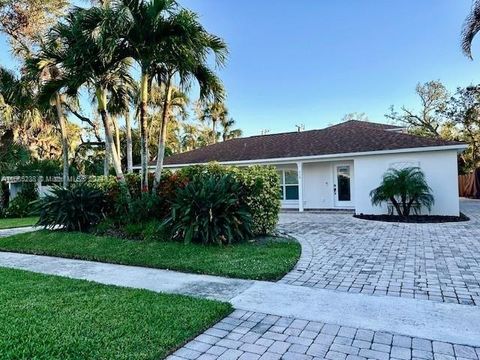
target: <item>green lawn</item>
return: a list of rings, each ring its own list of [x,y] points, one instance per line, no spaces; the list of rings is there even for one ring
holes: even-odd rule
[[[31,226],[36,224],[38,220],[38,217],[26,217],[24,218],[12,218],[0,219],[0,229],[6,229],[11,228],[22,227]]]
[[[145,359],[159,360],[228,314],[231,310],[230,304],[176,295],[160,294],[148,291],[108,286],[85,281],[42,275],[24,271],[0,268],[1,285],[0,290],[0,354],[1,360],[26,359],[46,360],[57,359],[126,359],[130,360]]]
[[[63,257],[158,268],[197,273],[239,278],[265,280],[275,280],[280,278],[294,267],[301,253],[300,245],[296,241],[283,239],[281,241],[263,240],[259,243],[245,243],[221,247],[217,246],[187,245],[181,243],[171,242],[126,240],[112,237],[102,237],[89,234],[42,230],[36,232],[16,235],[0,239],[0,251],[10,251]]]

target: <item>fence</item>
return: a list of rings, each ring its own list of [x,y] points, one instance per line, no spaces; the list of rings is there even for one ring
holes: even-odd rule
[[[459,193],[461,197],[480,199],[480,168],[479,168],[469,174],[465,175],[459,175]]]

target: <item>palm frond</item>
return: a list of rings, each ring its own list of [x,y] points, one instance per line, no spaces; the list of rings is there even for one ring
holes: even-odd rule
[[[461,38],[461,43],[462,49],[465,55],[471,59],[473,58],[471,48],[473,40],[478,32],[480,31],[480,0],[475,0],[472,6],[472,10],[465,20],[462,31]]]

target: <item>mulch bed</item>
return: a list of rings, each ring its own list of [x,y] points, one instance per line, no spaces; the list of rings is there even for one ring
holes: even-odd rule
[[[362,214],[358,215],[353,216],[360,219],[377,221],[390,222],[413,223],[440,223],[455,222],[470,221],[469,217],[462,213],[460,213],[460,216],[448,216],[426,215],[412,215],[406,218],[396,215],[366,215]]]

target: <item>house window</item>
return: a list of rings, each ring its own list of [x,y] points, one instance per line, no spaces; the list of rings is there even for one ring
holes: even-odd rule
[[[280,180],[280,200],[299,200],[299,192],[298,175],[297,171],[293,170],[279,170],[278,173]]]

